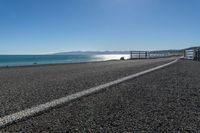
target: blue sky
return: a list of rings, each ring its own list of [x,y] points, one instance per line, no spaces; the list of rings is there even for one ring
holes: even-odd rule
[[[67,51],[86,50],[138,50],[173,49],[176,49],[200,45],[200,0],[0,0],[0,54],[41,54]]]

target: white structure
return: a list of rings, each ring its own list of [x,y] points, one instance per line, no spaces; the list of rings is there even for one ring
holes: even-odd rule
[[[185,59],[194,60],[195,56],[195,49],[188,49],[190,50],[185,50],[185,56],[184,54]]]

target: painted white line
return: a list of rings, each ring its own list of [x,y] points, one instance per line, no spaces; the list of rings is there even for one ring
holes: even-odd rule
[[[30,108],[16,113],[5,116],[1,118],[0,119],[0,128],[2,128],[8,125],[13,123],[24,119],[27,118],[31,117],[48,110],[61,105],[72,101],[80,98],[84,96],[86,96],[94,93],[104,89],[111,86],[115,85],[128,80],[154,71],[165,67],[170,65],[176,62],[177,62],[178,59],[175,60],[166,64],[149,69],[135,74],[129,75],[131,76],[124,77],[108,83],[98,86],[92,88],[79,92],[76,93],[68,96],[64,97],[48,102],[44,104],[39,105],[35,107]]]

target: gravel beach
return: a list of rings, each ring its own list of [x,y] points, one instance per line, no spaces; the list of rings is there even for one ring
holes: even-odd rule
[[[1,131],[20,132],[39,132],[43,131],[52,132],[138,132],[144,131],[147,132],[175,132],[179,131],[194,132],[200,131],[200,62],[189,61],[185,60],[181,60],[176,63],[168,67],[120,84],[106,89],[105,91],[86,97],[58,108],[52,110],[40,115],[18,123],[9,126]]]

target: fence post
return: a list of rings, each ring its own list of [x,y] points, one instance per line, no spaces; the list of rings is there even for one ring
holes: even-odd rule
[[[132,51],[130,51],[130,59],[132,59]]]
[[[140,58],[140,50],[139,52],[139,60]]]

